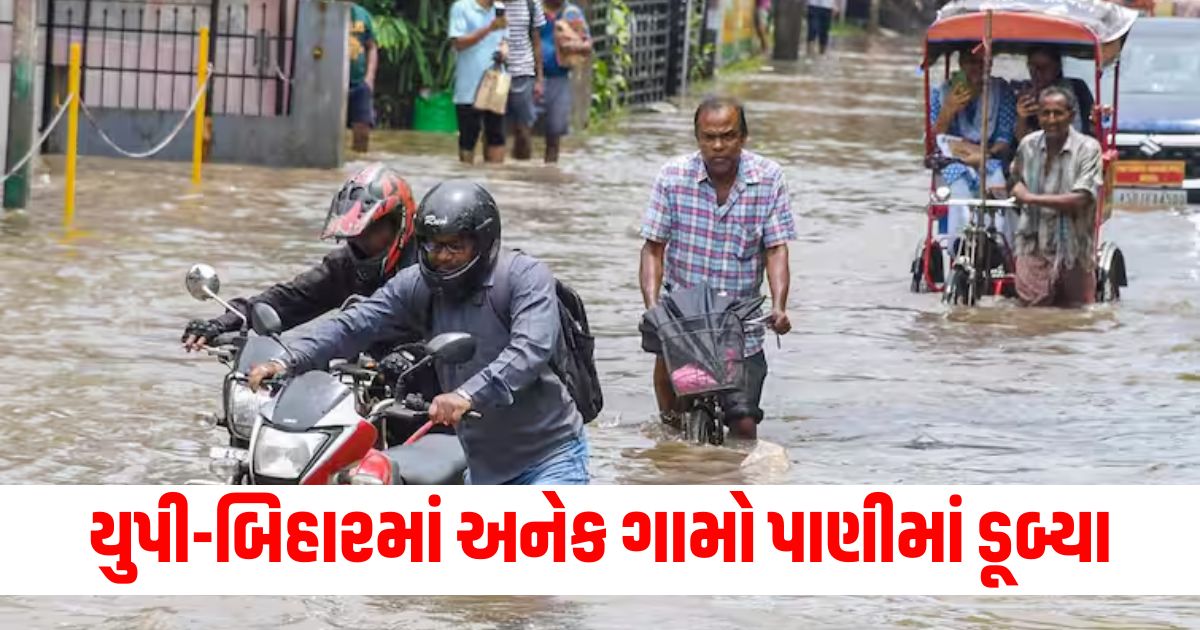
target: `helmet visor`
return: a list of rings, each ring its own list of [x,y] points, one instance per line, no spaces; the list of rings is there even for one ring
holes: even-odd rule
[[[358,236],[363,233],[372,222],[376,211],[381,205],[379,201],[372,199],[365,189],[356,187],[347,194],[338,196],[331,205],[330,210],[321,234],[321,239],[348,239]]]

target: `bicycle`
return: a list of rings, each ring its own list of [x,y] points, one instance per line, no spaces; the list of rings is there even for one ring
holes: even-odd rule
[[[765,327],[771,319],[770,314],[743,322],[732,310],[677,319],[661,327],[659,333],[665,361],[677,402],[679,426],[688,442],[723,446],[725,439],[723,418],[726,414],[724,403],[725,395],[743,389],[745,384],[744,356],[746,327]]]

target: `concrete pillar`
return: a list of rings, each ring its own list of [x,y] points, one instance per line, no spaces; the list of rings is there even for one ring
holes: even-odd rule
[[[345,161],[345,128],[349,74],[348,59],[348,34],[350,5],[345,2],[326,0],[300,0],[297,15],[296,42],[296,61],[293,77],[292,125],[294,149],[303,152],[303,158],[296,159],[297,165],[330,168],[340,167]]]
[[[36,130],[35,116],[36,108],[34,83],[36,74],[37,26],[37,0],[15,0],[13,15],[11,76],[7,131],[8,135],[4,173],[8,173],[31,150]],[[23,208],[29,203],[31,166],[27,163],[4,183],[3,206],[10,209]]]
[[[773,60],[793,61],[799,58],[800,45],[804,34],[804,17],[806,6],[805,0],[777,0],[775,18],[775,40],[773,50]]]

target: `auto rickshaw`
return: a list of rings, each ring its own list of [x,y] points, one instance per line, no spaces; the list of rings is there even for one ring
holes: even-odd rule
[[[924,45],[925,163],[931,173],[925,235],[918,246],[910,267],[912,292],[941,292],[946,303],[973,305],[984,295],[1014,296],[1015,246],[995,227],[998,212],[1020,212],[1013,199],[989,198],[985,181],[986,159],[978,160],[978,198],[953,199],[941,173],[950,163],[968,163],[946,151],[931,123],[931,76],[939,59],[943,59],[945,81],[950,82],[952,54],[965,48],[983,52],[985,91],[990,83],[995,55],[1025,55],[1033,46],[1052,46],[1065,58],[1071,57],[1094,62],[1093,116],[1082,124],[1090,126],[1101,146],[1104,180],[1095,205],[1096,302],[1115,301],[1127,283],[1124,256],[1117,246],[1101,240],[1101,226],[1110,217],[1117,155],[1116,136],[1118,113],[1117,97],[1101,91],[1104,72],[1113,73],[1113,86],[1119,86],[1120,52],[1126,36],[1138,13],[1106,0],[952,0],[939,11],[937,18],[927,31]],[[969,218],[960,234],[946,234],[947,216],[953,206],[969,208]],[[981,129],[988,129],[988,100],[986,90],[979,100],[984,122]],[[988,133],[983,133],[981,155],[989,156]],[[1013,146],[1005,162],[1004,175],[1012,181],[1007,167],[1017,147]]]

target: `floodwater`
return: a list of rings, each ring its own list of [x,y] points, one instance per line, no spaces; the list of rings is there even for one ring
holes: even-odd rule
[[[590,431],[595,483],[1048,483],[1175,484],[1200,482],[1200,436],[1191,428],[1200,408],[1200,297],[1200,212],[1117,213],[1105,230],[1127,252],[1131,282],[1120,303],[1076,312],[1022,311],[1004,303],[955,312],[933,295],[909,293],[908,263],[921,233],[927,176],[920,163],[921,110],[916,47],[896,42],[843,51],[822,62],[782,66],[728,79],[721,86],[748,102],[752,148],[783,163],[791,187],[800,237],[791,249],[793,334],[767,343],[771,373],[765,388],[761,437],[783,453],[746,459],[746,452],[686,446],[654,427],[649,356],[638,347],[637,227],[656,169],[669,157],[692,150],[690,100],[677,110],[632,115],[604,134],[573,138],[558,169],[537,164],[467,169],[455,163],[454,137],[377,132],[369,158],[391,161],[408,175],[418,195],[445,176],[468,175],[485,180],[502,205],[506,241],[542,258],[587,298],[609,407]],[[238,166],[208,165],[200,191],[191,189],[188,165],[81,158],[76,238],[61,239],[61,159],[46,159],[30,213],[0,222],[0,483],[175,483],[208,475],[206,453],[221,437],[196,418],[219,404],[220,367],[213,358],[184,354],[177,341],[188,318],[218,315],[216,304],[194,302],[183,289],[184,272],[194,262],[208,262],[221,271],[225,296],[250,293],[305,269],[330,247],[316,239],[332,193],[348,171],[272,170]],[[0,627],[113,628],[583,628],[682,627],[699,629],[834,626],[1105,628],[1187,627],[1197,624],[1195,601],[1151,598],[348,598],[11,598],[0,600]]]

